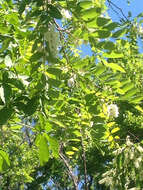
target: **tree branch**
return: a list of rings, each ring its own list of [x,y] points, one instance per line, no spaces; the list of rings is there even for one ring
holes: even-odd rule
[[[59,31],[60,37],[61,42],[63,39],[64,43],[66,41],[62,32],[64,31],[58,24],[55,19],[53,20],[55,25],[56,25],[56,29]],[[65,58],[68,65],[70,65],[69,62],[69,60],[65,50],[65,46],[61,48],[63,48],[63,53]]]
[[[74,185],[75,190],[78,190],[78,185],[76,177],[74,175],[70,165],[69,164],[63,153],[62,149],[63,147],[62,143],[60,149],[59,153],[60,157],[63,161],[65,165],[68,170],[68,173],[72,180]]]
[[[119,10],[124,18],[128,21],[129,21],[125,14],[124,14],[123,10],[110,0],[107,0],[107,1],[109,4],[109,6],[113,5],[115,8]],[[116,11],[116,13],[117,13],[117,12]]]
[[[82,131],[80,128],[81,137],[81,141],[82,151],[82,155],[84,167],[84,174],[85,186],[85,190],[88,190],[88,183],[87,170],[86,160],[86,156],[84,147],[83,136]]]

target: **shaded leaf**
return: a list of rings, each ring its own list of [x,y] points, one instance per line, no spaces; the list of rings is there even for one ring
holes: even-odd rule
[[[48,4],[49,10],[50,8],[49,12],[50,16],[57,19],[61,19],[62,17],[62,15],[58,9],[59,8],[57,8],[54,6],[50,4],[49,6]]]
[[[117,38],[121,37],[122,36],[126,33],[126,29],[122,29],[120,30],[119,30],[113,33],[112,37]]]
[[[106,30],[99,30],[97,31],[98,35],[97,37],[101,38],[102,39],[110,37],[111,33],[110,31]]]
[[[13,112],[13,109],[5,106],[6,107],[3,107],[0,111],[0,125],[2,125],[6,123],[10,118]]]
[[[30,116],[30,115],[34,114],[34,113],[36,110],[38,106],[38,103],[39,99],[36,95],[35,97],[31,98],[24,107],[24,110],[23,110],[25,113],[26,114]]]
[[[12,93],[11,87],[7,84],[3,84],[4,94],[5,102],[9,101],[10,97],[11,97]]]
[[[114,50],[115,48],[115,43],[114,43],[110,41],[106,41],[104,45],[104,49],[110,50]]]
[[[98,17],[96,23],[97,21],[97,25],[101,27],[102,26],[103,26],[109,22],[110,21],[112,21],[108,18],[102,17]]]
[[[25,89],[23,83],[19,80],[15,78],[9,78],[7,82],[13,85],[17,88],[21,90],[24,90]]]

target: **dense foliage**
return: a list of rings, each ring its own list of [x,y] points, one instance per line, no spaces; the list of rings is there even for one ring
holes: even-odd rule
[[[143,39],[142,13],[133,19],[130,14],[127,18],[120,8],[110,0],[68,0],[0,0],[0,7],[0,149],[0,188],[4,190],[42,189],[63,190],[89,190],[98,189],[139,190],[143,188],[143,142],[142,138],[143,130],[143,69],[142,65],[143,55],[138,42]],[[108,13],[109,8],[122,16],[119,21],[113,22]],[[86,54],[86,48],[91,50]]]

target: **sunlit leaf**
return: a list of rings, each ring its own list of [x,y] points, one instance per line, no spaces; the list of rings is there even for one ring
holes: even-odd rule
[[[66,154],[70,156],[74,155],[74,152],[72,151],[67,151]]]
[[[108,142],[114,141],[113,140],[113,136],[109,136],[108,138]]]
[[[79,6],[83,8],[83,9],[87,9],[91,7],[92,5],[92,1],[90,0],[88,1],[84,0],[86,1],[81,1],[79,4]]]
[[[111,68],[112,69],[116,71],[119,71],[125,73],[125,71],[122,67],[117,64],[113,63],[110,63],[106,64],[106,66]]]
[[[13,64],[10,56],[8,55],[6,56],[4,62],[5,60],[5,65],[8,67],[12,67]]]
[[[48,136],[47,139],[48,139],[49,147],[50,151],[51,150],[54,157],[58,158],[59,154],[59,144],[57,139],[53,137]]]
[[[99,12],[98,8],[89,8],[89,9],[82,11],[82,18],[86,20],[96,18],[98,14],[98,10]]]
[[[131,83],[127,83],[123,86],[122,87],[121,89],[125,92],[126,92],[131,89],[134,88],[134,84],[130,82]]]
[[[40,135],[38,143],[39,150],[39,154],[40,164],[42,165],[46,163],[49,159],[50,154],[49,153],[49,149],[48,142],[46,136],[47,135],[42,134],[44,135]]]
[[[111,130],[111,134],[113,134],[120,130],[120,129],[121,128],[117,127]]]
[[[120,53],[110,52],[112,53],[103,53],[103,56],[109,58],[120,58],[124,57],[124,55]]]

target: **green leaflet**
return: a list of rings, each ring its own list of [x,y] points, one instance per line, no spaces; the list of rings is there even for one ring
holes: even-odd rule
[[[136,96],[132,98],[131,97],[130,103],[138,104],[139,103],[143,100],[143,96],[139,95],[141,96]]]
[[[15,104],[17,107],[19,111],[23,111],[26,115],[30,116],[35,113],[39,104],[39,97],[37,96],[35,96],[30,99],[25,96],[23,96],[19,97],[16,101]]]
[[[59,121],[55,119],[52,119],[51,122],[56,125],[62,128],[65,128],[66,126],[66,125]]]
[[[54,78],[49,78],[48,80],[48,84],[53,85],[51,86],[59,87],[61,85],[61,81],[60,80],[52,79]]]
[[[2,125],[6,124],[6,123],[10,118],[13,112],[13,109],[10,107],[4,106],[6,107],[3,107],[0,111],[0,125]]]
[[[97,28],[98,27],[97,24],[96,19],[94,19],[88,22],[87,23],[87,27],[90,28]]]
[[[35,53],[30,57],[30,61],[33,62],[37,61],[41,58],[43,57],[41,56],[45,55],[41,52],[37,52]]]
[[[29,115],[29,116],[33,114],[34,114],[34,113],[37,109],[38,105],[39,97],[36,96],[30,99],[29,100],[25,106],[24,110],[25,114]]]
[[[110,50],[114,50],[115,48],[115,43],[114,43],[110,41],[106,41],[104,45],[104,49]]]
[[[127,91],[132,89],[133,87],[134,89],[134,84],[130,82],[131,83],[126,83],[126,84],[122,86],[121,91],[122,89],[124,93],[127,92]]]
[[[27,3],[26,0],[22,0],[20,3],[19,10],[19,14],[21,15],[24,11]]]
[[[121,53],[118,53],[112,52],[110,53],[103,53],[103,56],[109,58],[121,58],[125,56]]]
[[[112,37],[114,38],[118,38],[123,36],[126,32],[126,31],[125,27],[124,29],[119,30],[113,33]]]
[[[62,70],[58,68],[53,68],[55,67],[51,68],[48,68],[47,71],[48,73],[58,76],[60,76],[62,72]]]
[[[106,129],[105,130],[104,125],[99,123],[100,124],[96,124],[96,125],[92,131],[92,133],[93,133],[95,138],[98,140],[102,139],[105,133]]]
[[[97,37],[101,39],[104,39],[110,37],[111,33],[109,30],[99,30],[97,31],[92,35],[94,35],[95,33],[95,37]]]
[[[18,14],[14,12],[10,13],[6,15],[5,16],[6,20],[11,24],[15,26],[18,26],[19,25],[19,21]]]
[[[7,169],[10,165],[9,155],[5,152],[2,150],[0,150],[0,170],[1,172]]]
[[[40,135],[37,136],[36,142],[35,142],[39,149],[39,156],[40,164],[43,165],[49,160],[50,155],[49,151],[49,147],[47,139],[45,132],[44,134]]]
[[[122,96],[121,95],[120,100],[127,100],[131,98],[133,97],[131,96],[133,96],[137,93],[137,89],[135,88],[134,88],[130,90],[125,93],[126,94]]]
[[[75,152],[71,151],[67,151],[66,153],[69,157],[70,156],[74,155]]]
[[[104,62],[106,66],[114,70],[115,71],[119,71],[125,73],[125,70],[120,66],[114,63],[106,63]]]
[[[101,75],[106,69],[106,67],[104,65],[100,64],[98,65],[97,66],[95,70],[94,74],[97,76]]]
[[[110,23],[104,26],[103,28],[108,30],[111,31],[118,27],[119,25],[119,23],[115,22],[111,22],[113,23]]]
[[[100,27],[105,25],[110,21],[112,21],[108,18],[102,17],[98,17],[96,21],[98,26]]]
[[[7,82],[11,84],[17,88],[21,90],[24,90],[25,89],[24,85],[21,80],[14,78],[9,78]]]
[[[81,1],[79,4],[80,7],[84,9],[87,9],[91,7],[93,3],[92,2],[91,0],[89,1],[88,1],[84,0],[86,1]]]
[[[45,127],[46,132],[50,132],[52,129],[52,125],[48,122],[47,121],[45,126],[42,127]]]
[[[101,49],[103,49],[110,50],[110,51],[115,49],[115,43],[111,42],[113,41],[106,41],[108,40],[97,43],[97,47]]]
[[[0,32],[1,34],[5,34],[9,33],[10,29],[10,26],[6,27],[4,26],[6,25],[0,24]]]
[[[85,20],[92,19],[97,17],[100,11],[100,8],[89,8],[89,9],[82,11],[82,18]]]
[[[50,4],[47,6],[50,8],[49,12],[50,16],[57,19],[61,19],[62,17],[62,15],[58,9],[59,8],[57,8],[54,6]]]
[[[2,45],[2,49],[1,47],[0,52],[2,52],[7,49],[12,39],[9,37],[8,37],[3,41]]]
[[[121,128],[117,127],[111,130],[111,134],[113,134],[120,130],[120,129]]]
[[[12,90],[10,85],[6,84],[3,84],[4,94],[5,102],[8,102],[12,94]]]
[[[57,139],[53,137],[47,136],[47,138],[49,145],[49,149],[52,151],[52,155],[56,158],[60,157],[59,156],[59,144]]]
[[[5,103],[5,101],[4,90],[2,86],[0,88],[0,97],[3,103]]]

